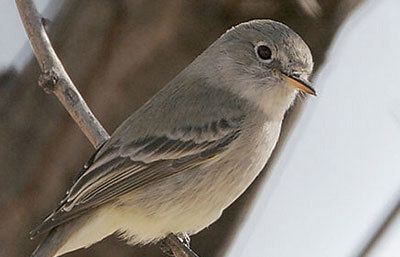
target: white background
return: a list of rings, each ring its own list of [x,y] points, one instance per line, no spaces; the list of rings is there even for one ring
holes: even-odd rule
[[[327,63],[314,82],[320,96],[309,99],[303,115],[275,166],[269,179],[230,250],[229,257],[354,257],[363,242],[394,203],[400,196],[400,51],[400,0],[370,0],[355,13],[342,28],[331,49]],[[0,70],[6,68],[12,63],[18,66],[23,64],[30,52],[13,0],[0,0],[0,35],[7,35],[0,37]],[[400,218],[373,252],[373,257],[400,257]],[[42,10],[48,0],[36,1]]]
[[[271,179],[266,183],[263,191],[231,250],[229,257],[247,256],[252,257],[346,257],[355,256],[365,239],[382,219],[382,217],[400,196],[400,48],[400,0],[384,0],[382,1],[367,1],[347,22],[338,35],[331,49],[326,65],[317,76],[315,83],[319,93],[318,97],[308,99],[305,111],[273,170]],[[400,257],[400,218],[373,253],[373,257]]]

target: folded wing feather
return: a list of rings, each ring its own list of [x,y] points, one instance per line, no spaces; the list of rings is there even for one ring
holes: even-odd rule
[[[31,232],[32,236],[49,230],[105,203],[115,200],[120,196],[150,183],[196,167],[205,161],[222,153],[230,143],[239,136],[242,117],[229,119],[223,119],[199,126],[179,128],[169,135],[150,136],[122,144],[118,143],[110,146],[102,152],[101,156],[96,156],[84,173],[80,175],[57,209],[43,221],[41,225]]]

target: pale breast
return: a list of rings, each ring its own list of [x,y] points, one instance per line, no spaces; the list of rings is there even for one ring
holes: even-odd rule
[[[219,202],[219,206],[223,209],[227,207],[243,193],[250,185],[261,171],[267,162],[278,139],[280,130],[280,123],[276,122],[265,122],[262,126],[254,125],[256,127],[246,130],[232,147],[224,162],[218,163],[216,168],[220,173],[216,176],[209,175],[214,178],[214,180],[218,181],[218,184],[213,183],[216,189],[216,201]]]
[[[266,122],[262,124],[254,122],[250,123],[240,136],[221,157],[207,164],[187,172],[178,174],[148,187],[144,191],[138,192],[130,196],[130,204],[121,206],[124,210],[125,215],[131,216],[129,224],[125,225],[125,230],[128,237],[138,238],[142,241],[155,236],[161,237],[165,234],[183,232],[191,234],[199,231],[208,226],[221,216],[222,211],[241,195],[255,179],[267,162],[279,136],[280,123],[274,122]],[[146,229],[138,230],[144,224]],[[140,220],[141,224],[136,223]]]

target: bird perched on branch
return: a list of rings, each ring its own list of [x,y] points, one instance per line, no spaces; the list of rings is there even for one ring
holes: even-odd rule
[[[277,142],[284,114],[293,102],[298,91],[315,95],[314,89],[309,85],[308,78],[312,71],[313,64],[311,52],[302,38],[284,24],[269,20],[253,20],[236,26],[227,31],[152,98],[120,125],[108,141],[94,154],[57,209],[43,221],[41,225],[33,231],[33,235],[49,231],[48,236],[31,256],[38,257],[58,256],[93,244],[112,234],[117,234],[131,244],[144,244],[158,241],[170,234],[195,234],[216,221],[227,207],[245,191],[266,164]]]

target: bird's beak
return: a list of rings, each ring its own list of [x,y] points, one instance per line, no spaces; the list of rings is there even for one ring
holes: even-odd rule
[[[311,95],[315,96],[317,95],[316,92],[311,85],[310,82],[307,81],[299,77],[294,75],[290,75],[285,73],[283,73],[285,79],[288,83],[291,86],[298,90]]]

